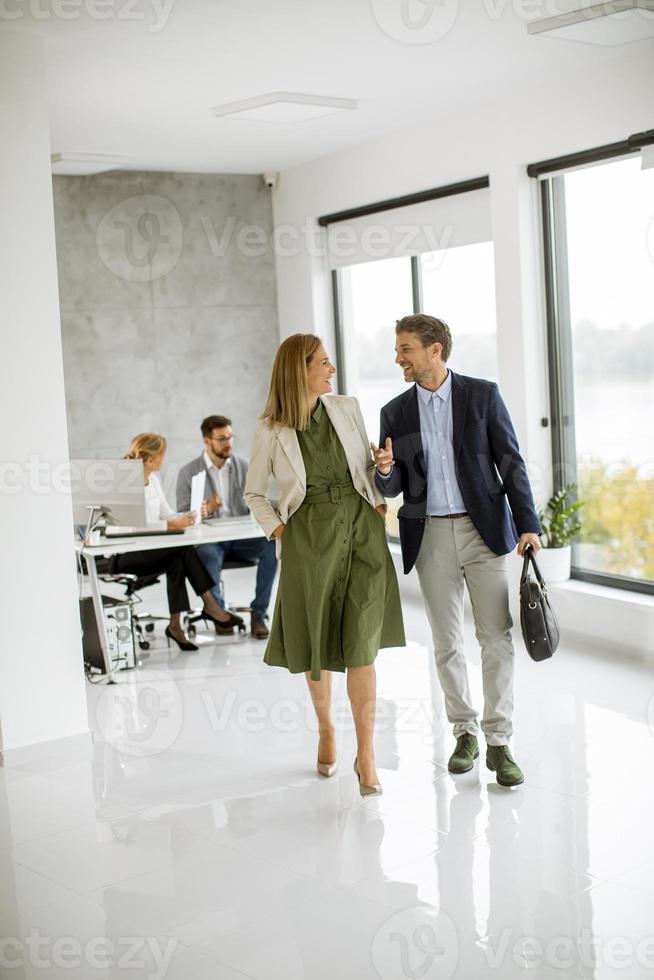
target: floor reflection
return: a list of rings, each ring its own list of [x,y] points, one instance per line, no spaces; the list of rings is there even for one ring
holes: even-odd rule
[[[445,768],[452,744],[420,608],[408,609],[407,626],[413,641],[405,652],[383,651],[378,660],[380,706],[377,751],[384,796],[362,802],[351,767],[355,743],[345,722],[338,735],[340,770],[332,780],[319,779],[314,770],[315,736],[303,712],[306,693],[299,679],[262,667],[261,649],[246,641],[225,653],[205,646],[193,660],[154,650],[146,674],[134,675],[114,692],[88,691],[97,738],[92,755],[64,760],[49,756],[0,772],[0,936],[27,954],[30,929],[50,938],[112,939],[134,934],[161,944],[176,941],[165,978],[244,980],[431,977],[482,980],[647,977],[654,966],[654,841],[650,830],[654,793],[650,781],[652,737],[647,715],[652,679],[644,666],[607,661],[567,647],[547,666],[517,658],[515,754],[526,773],[526,783],[513,791],[499,788],[481,758],[471,773],[452,778]],[[75,970],[52,966],[47,977],[131,977],[131,971],[93,968],[87,961]],[[28,962],[20,966],[0,965],[0,978],[41,978],[45,972]],[[258,704],[264,729],[247,724],[247,702]],[[472,696],[481,703],[479,669],[471,667]],[[140,974],[154,963],[152,949],[143,947]]]

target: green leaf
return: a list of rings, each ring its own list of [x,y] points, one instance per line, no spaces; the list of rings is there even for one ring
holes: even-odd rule
[[[538,515],[543,531],[543,542],[546,547],[562,547],[569,543],[581,529],[582,525],[576,516],[585,504],[585,500],[574,500],[577,488],[575,484],[568,484],[560,490],[553,494],[547,503],[545,511],[540,508]]]

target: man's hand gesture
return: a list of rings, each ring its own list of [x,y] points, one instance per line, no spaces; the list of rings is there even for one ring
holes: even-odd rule
[[[370,444],[378,471],[381,475],[385,476],[389,474],[393,467],[394,463],[392,447],[392,439],[387,437],[383,448],[379,448],[373,443]]]

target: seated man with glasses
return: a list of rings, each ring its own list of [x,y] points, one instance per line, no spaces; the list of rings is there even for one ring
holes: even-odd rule
[[[201,455],[181,468],[177,481],[177,509],[185,514],[190,508],[192,477],[206,471],[205,498],[202,507],[202,517],[223,517],[248,515],[249,511],[244,498],[244,489],[247,472],[247,460],[232,454],[234,436],[229,418],[219,415],[211,415],[203,420],[201,427],[204,449]],[[226,560],[257,561],[255,597],[251,604],[251,635],[258,639],[267,639],[269,632],[266,623],[267,612],[277,567],[274,539],[256,538],[203,544],[196,547],[203,564],[215,582],[220,583],[221,571]],[[218,603],[224,608],[224,602],[219,584],[211,590]],[[222,632],[216,623],[216,633]]]

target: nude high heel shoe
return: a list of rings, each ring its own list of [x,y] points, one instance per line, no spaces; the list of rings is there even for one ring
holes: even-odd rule
[[[355,756],[354,765],[354,771],[357,777],[359,784],[359,790],[362,797],[371,796],[380,796],[383,792],[382,786],[379,784],[367,785],[362,783],[357,763],[357,759]]]
[[[331,777],[336,773],[338,765],[337,762],[329,763],[322,763],[319,759],[319,749],[318,754],[316,767],[319,775],[327,778]]]

